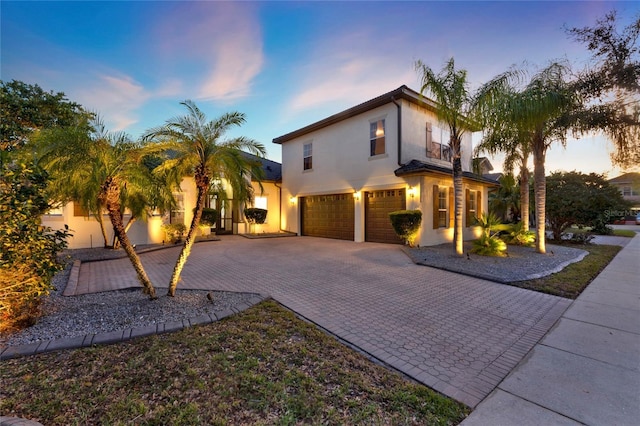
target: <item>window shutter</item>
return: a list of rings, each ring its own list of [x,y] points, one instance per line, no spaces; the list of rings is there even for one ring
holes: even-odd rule
[[[476,212],[477,217],[480,217],[482,213],[482,190],[478,190],[480,191],[477,191],[476,200],[477,205],[476,210],[477,208],[477,214]]]
[[[450,186],[449,191],[449,203],[448,207],[449,211],[449,227],[453,228],[455,225],[455,213],[454,192],[454,188]]]
[[[470,190],[467,188],[465,191],[465,227],[469,227],[471,225],[472,219],[470,209],[471,209]]]
[[[438,185],[433,185],[433,198],[432,196],[433,202],[433,229],[438,229],[439,227],[439,189]]]
[[[432,124],[430,123],[426,123],[426,145],[427,157],[431,157],[433,155],[432,152],[432,143],[433,145],[432,138]]]

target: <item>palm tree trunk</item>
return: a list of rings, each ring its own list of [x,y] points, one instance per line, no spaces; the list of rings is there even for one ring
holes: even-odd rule
[[[536,239],[536,249],[538,253],[546,254],[545,233],[545,219],[546,197],[545,159],[545,153],[546,149],[541,138],[536,137],[534,141],[534,148],[533,152],[534,160],[534,181],[535,203],[536,222],[537,226]]]
[[[106,182],[101,186],[100,196],[105,202],[115,234],[121,243],[137,274],[139,280],[143,287],[144,293],[149,295],[150,299],[157,299],[155,289],[147,275],[139,258],[127,236],[123,222],[123,219],[120,207],[120,188],[116,181],[112,178],[108,178]]]
[[[197,192],[197,196],[196,207],[193,218],[182,249],[173,271],[167,295],[174,298],[178,283],[180,279],[180,275],[187,261],[196,238],[199,223],[201,219],[206,197],[209,187],[209,177],[205,174],[196,170],[195,177]]]
[[[522,166],[520,173],[520,207],[521,219],[523,226],[523,231],[529,231],[529,203],[530,205],[529,196],[529,170],[526,166]]]
[[[101,231],[104,243],[104,248],[109,248],[110,246],[109,245],[108,238],[102,215],[103,205],[102,203],[99,203],[97,210],[97,211],[94,215],[100,226]]]
[[[125,226],[124,230],[126,234],[127,233],[131,227],[134,222],[136,221],[136,217],[132,215]],[[121,246],[120,241],[114,233],[113,248],[117,249]]]
[[[461,160],[459,146],[457,152],[454,156],[453,165],[453,179],[455,199],[454,204],[454,250],[456,255],[461,256],[464,254],[463,243],[463,207],[464,201]]]

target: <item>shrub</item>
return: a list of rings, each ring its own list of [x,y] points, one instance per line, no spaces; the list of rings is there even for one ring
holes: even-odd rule
[[[165,231],[166,239],[170,242],[175,244],[180,242],[183,236],[186,231],[186,226],[182,223],[173,223],[171,224],[166,224],[162,226],[163,230]]]
[[[66,239],[70,234],[67,229],[55,231],[41,225],[40,217],[49,207],[45,192],[47,176],[43,171],[28,168],[25,164],[13,163],[3,163],[0,175],[0,254],[0,331],[22,328],[34,324],[39,316],[42,297],[48,295],[53,287],[51,281],[54,275],[64,267],[57,259],[57,253],[67,247]]]
[[[480,238],[473,241],[473,245],[472,252],[479,255],[486,256],[491,256],[502,257],[506,256],[506,252],[507,246],[505,242],[495,235],[489,236],[483,234]]]
[[[204,208],[202,214],[200,222],[201,225],[209,226],[210,227],[215,225],[218,219],[218,212],[216,209],[210,208]]]
[[[502,257],[506,255],[506,243],[498,237],[497,232],[506,228],[501,223],[500,219],[493,213],[486,214],[486,213],[476,218],[476,222],[482,229],[482,234],[480,238],[473,241],[473,245],[472,252],[484,256],[495,256]]]
[[[246,208],[244,211],[245,216],[251,224],[264,224],[267,216],[267,210],[259,208]]]
[[[399,211],[396,211],[389,213],[390,220],[395,233],[407,244],[411,247],[413,247],[420,227],[422,216],[422,212],[419,210],[403,210]]]
[[[614,230],[611,228],[603,218],[599,218],[594,221],[593,226],[591,230],[594,233],[600,235],[612,235]]]
[[[506,231],[508,233],[502,238],[509,244],[524,246],[533,246],[535,243],[535,233],[532,231],[524,231],[522,222],[518,222],[517,224],[513,225]]]

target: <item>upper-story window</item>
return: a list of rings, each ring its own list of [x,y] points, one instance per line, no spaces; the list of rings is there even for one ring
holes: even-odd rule
[[[385,154],[385,119],[380,119],[370,123],[370,156],[374,156],[378,155]]]
[[[450,162],[452,157],[450,148],[447,142],[449,138],[449,132],[433,126],[431,123],[426,123],[426,156],[429,158],[439,159]]]
[[[312,143],[308,143],[303,145],[303,170],[311,170],[313,165],[312,162]]]

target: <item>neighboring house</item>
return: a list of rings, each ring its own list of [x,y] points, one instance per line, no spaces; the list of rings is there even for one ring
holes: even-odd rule
[[[635,220],[635,216],[640,212],[640,173],[626,173],[608,180],[609,183],[617,187],[621,193],[624,199],[630,202],[632,206],[631,211],[626,215],[628,220]]]
[[[280,228],[281,182],[281,165],[273,161],[246,154],[249,157],[261,163],[264,173],[261,189],[259,182],[253,181],[254,195],[253,207],[265,208],[268,212],[265,224],[250,226],[243,214],[245,205],[233,199],[233,192],[224,179],[216,183],[218,188],[225,192],[225,196],[212,194],[205,206],[217,209],[220,217],[214,228],[215,233],[230,233],[237,234],[278,232]],[[174,193],[177,203],[176,209],[163,215],[154,215],[145,221],[139,220],[134,223],[127,233],[133,244],[143,244],[162,243],[167,239],[162,224],[181,222],[188,227],[192,220],[196,199],[196,189],[193,178],[185,178],[181,183],[179,192]],[[73,235],[69,240],[69,248],[103,247],[104,243],[98,222],[76,203],[70,202],[60,208],[52,210],[42,217],[42,225],[61,230],[67,224]],[[113,230],[108,216],[105,212],[103,218],[110,243],[113,238]],[[131,216],[125,213],[124,219],[125,225]]]
[[[304,235],[362,241],[400,243],[390,224],[388,212],[406,209],[420,209],[423,213],[422,226],[416,243],[422,245],[435,245],[453,240],[454,193],[448,128],[435,117],[435,103],[404,85],[395,90],[285,135],[275,138],[273,142],[282,146],[282,229]],[[465,202],[463,215],[464,239],[476,238],[481,231],[473,225],[473,217],[487,211],[488,191],[496,182],[472,173],[472,150],[471,134],[466,134],[462,142],[462,161]]]

